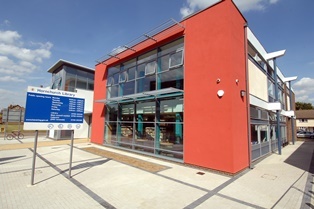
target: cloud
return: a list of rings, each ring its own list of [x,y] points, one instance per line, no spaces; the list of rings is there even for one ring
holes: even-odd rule
[[[44,59],[48,59],[51,55],[51,51],[50,51],[53,46],[53,44],[49,42],[44,43],[36,42],[32,42],[25,44],[22,40],[22,36],[16,31],[7,30],[5,31],[0,30],[0,75],[10,75],[12,79],[12,75],[19,76],[24,76],[33,72],[37,69],[39,64],[43,62]],[[20,81],[24,79],[14,79],[10,81]]]
[[[8,20],[4,20],[1,24],[0,22],[0,26],[5,26],[6,27],[11,25],[11,22]]]
[[[301,102],[314,103],[314,79],[312,78],[305,77],[301,79],[294,84],[292,85],[295,93],[296,99],[296,101]]]
[[[23,79],[21,79],[17,77],[11,76],[2,76],[4,77],[0,77],[0,82],[27,82]]]
[[[244,12],[254,10],[263,10],[268,6],[272,4],[276,4],[279,0],[234,0],[234,2],[241,11],[242,12]],[[220,0],[186,0],[186,5],[181,8],[180,11],[181,15],[183,18],[197,11],[205,8],[218,2],[220,2]]]
[[[0,106],[0,110],[1,112],[2,108],[8,107],[9,104],[13,104],[14,102],[13,102],[18,96],[17,92],[16,91],[12,91],[4,89],[1,89],[0,87],[0,102],[1,100]],[[16,104],[22,104],[24,103],[14,103]],[[18,99],[20,99],[19,97]],[[24,101],[24,98],[23,99]]]
[[[39,72],[40,66],[43,62],[51,57],[51,50],[54,45],[50,42],[39,42],[35,40],[31,42],[25,40],[21,34],[17,31],[12,30],[8,30],[2,29],[10,25],[10,21],[5,21],[0,24],[1,28],[0,29],[0,95],[0,107],[6,107],[11,104],[19,104],[23,106],[25,102],[25,87],[30,80],[38,80],[41,74]]]

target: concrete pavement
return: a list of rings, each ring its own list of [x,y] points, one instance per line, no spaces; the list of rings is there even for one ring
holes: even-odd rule
[[[298,142],[294,145],[285,146],[282,151],[282,155],[273,154],[254,165],[254,169],[249,169],[234,177],[224,175],[206,170],[186,166],[179,164],[96,145],[86,142],[76,141],[73,154],[72,179],[68,177],[70,147],[66,141],[59,144],[53,144],[51,140],[43,138],[38,139],[43,145],[37,149],[35,180],[35,185],[31,186],[32,144],[33,139],[22,140],[23,144],[29,143],[29,147],[4,149],[10,143],[0,138],[0,208],[135,208],[161,208],[165,209],[188,208],[303,208],[314,208],[313,174],[314,166],[312,161],[314,142]],[[131,164],[121,162],[84,151],[86,147],[94,147],[163,166],[167,168],[156,172],[151,172],[138,168]],[[16,146],[22,143],[15,141]]]

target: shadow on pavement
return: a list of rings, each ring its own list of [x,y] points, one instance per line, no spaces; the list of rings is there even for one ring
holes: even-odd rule
[[[5,161],[6,161],[19,158],[25,157],[27,155],[20,155],[22,156],[18,156],[10,157],[0,158],[0,162]],[[4,163],[0,163],[1,164],[6,164]]]
[[[313,158],[314,156],[313,154],[314,142],[304,142],[298,149],[291,154],[289,158],[287,158],[284,162],[288,164],[303,170],[306,171],[307,171],[313,174],[314,172],[314,162]]]
[[[71,176],[73,177],[82,173],[90,169],[95,166],[101,165],[111,160],[109,159],[105,159],[107,160],[100,160],[91,162],[87,162],[79,164],[75,166],[72,166],[72,170],[85,168],[85,169]],[[37,184],[38,184],[51,179],[61,174],[61,175],[65,175],[63,176],[68,177],[66,173],[67,171],[68,173],[69,169],[62,170],[57,167],[57,166],[52,164],[52,163],[45,159],[44,161],[47,163],[59,173],[48,178],[42,180],[36,183]]]

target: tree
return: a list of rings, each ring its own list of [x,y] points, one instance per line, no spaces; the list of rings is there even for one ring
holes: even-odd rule
[[[297,102],[295,103],[296,107],[296,110],[309,110],[314,109],[313,105],[311,103]]]

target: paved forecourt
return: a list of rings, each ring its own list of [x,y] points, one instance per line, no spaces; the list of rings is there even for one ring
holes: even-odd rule
[[[0,143],[0,186],[1,190],[0,197],[0,208],[148,208],[291,208],[310,207],[314,205],[311,196],[313,178],[311,168],[314,142],[298,142],[294,145],[290,145],[284,148],[282,155],[274,154],[256,164],[253,169],[248,169],[234,177],[166,161],[100,146],[85,142],[76,141],[73,155],[72,178],[68,178],[70,150],[69,141],[59,145],[55,140],[56,144],[47,144],[37,148],[37,152],[35,176],[35,185],[31,186],[32,147],[15,149],[1,149],[6,144]],[[112,157],[108,158],[82,150],[91,147],[122,155],[154,164],[161,165],[164,169],[152,172],[138,167],[130,161],[119,161]],[[45,142],[49,140],[43,138],[39,141]]]

